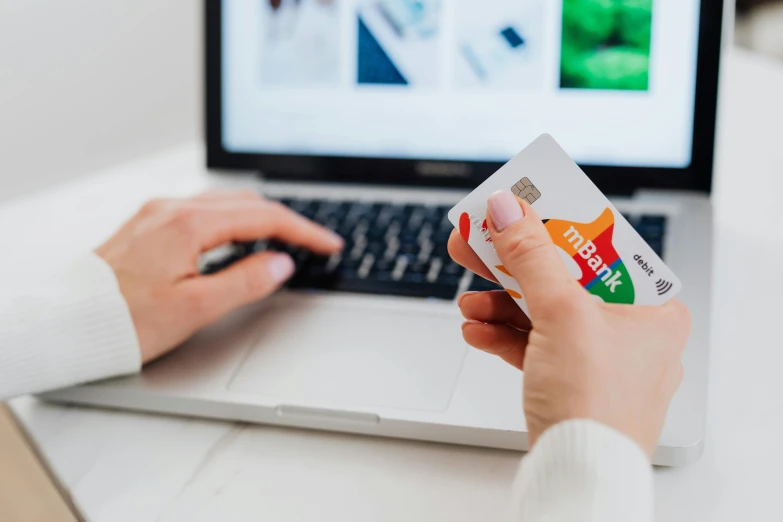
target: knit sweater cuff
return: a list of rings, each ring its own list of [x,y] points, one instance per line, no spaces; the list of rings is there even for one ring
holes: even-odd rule
[[[597,422],[586,420],[571,420],[559,424],[546,431],[523,461],[517,480],[518,505],[521,515],[515,519],[524,521],[581,522],[601,521],[650,522],[653,514],[653,473],[648,457],[634,441],[617,431]]]
[[[0,305],[0,367],[3,377],[0,387],[0,398],[47,390],[138,371],[141,366],[140,350],[132,319],[111,267],[97,255],[90,253],[39,284],[34,285],[17,297]]]

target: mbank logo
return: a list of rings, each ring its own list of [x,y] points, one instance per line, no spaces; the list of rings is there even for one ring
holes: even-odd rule
[[[578,282],[592,294],[598,296],[605,302],[623,304],[633,304],[635,299],[634,286],[626,267],[614,247],[612,241],[614,229],[614,214],[607,207],[594,222],[586,224],[554,219],[545,220],[545,224],[556,246],[566,252],[578,264],[582,275]]]

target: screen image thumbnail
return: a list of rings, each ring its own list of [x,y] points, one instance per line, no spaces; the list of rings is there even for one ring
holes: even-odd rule
[[[645,91],[649,90],[650,55],[653,14],[653,0],[563,0],[560,72],[560,88],[612,90]]]
[[[303,87],[335,85],[339,82],[340,62],[340,33],[341,29],[338,0],[265,0],[261,1],[260,20],[261,37],[260,46],[260,84],[269,87],[292,86]]]
[[[413,87],[435,87],[439,80],[439,40],[441,28],[441,0],[362,0],[357,7],[357,84],[362,85],[393,85]]]
[[[546,74],[546,0],[483,0],[479,2],[472,0],[453,0],[454,12],[453,73],[454,83],[461,88],[487,87],[519,89],[538,89],[543,87]]]

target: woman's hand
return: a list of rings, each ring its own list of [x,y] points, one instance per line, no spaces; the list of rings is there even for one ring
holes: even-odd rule
[[[270,295],[294,273],[294,261],[285,253],[258,253],[240,261],[220,273],[204,276],[199,274],[198,263],[200,254],[231,241],[248,241],[271,238],[310,249],[321,254],[329,254],[342,249],[343,241],[339,236],[295,213],[279,203],[267,201],[252,192],[236,193],[210,193],[190,199],[166,199],[150,201],[95,252],[113,268],[132,316],[145,363],[157,358],[184,341],[199,329],[213,322],[234,309]]]
[[[651,307],[605,304],[587,293],[568,272],[541,220],[530,205],[505,191],[494,193],[489,199],[488,225],[498,256],[521,287],[531,315],[528,319],[505,291],[470,293],[460,296],[459,307],[467,320],[463,325],[463,336],[468,344],[498,356],[524,372],[524,406],[531,447],[548,428],[562,421],[579,418],[599,421],[631,437],[651,457],[656,447],[669,404],[682,379],[681,356],[690,332],[690,314],[678,299],[659,307]],[[495,279],[459,234],[453,233],[449,242],[449,251],[455,261],[487,279]]]

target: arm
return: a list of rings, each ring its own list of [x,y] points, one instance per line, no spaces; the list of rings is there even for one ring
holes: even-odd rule
[[[652,522],[653,504],[653,481],[652,470],[646,456],[639,446],[623,434],[596,422],[584,420],[565,421],[547,430],[523,461],[515,485],[515,507],[519,512],[514,519],[526,522],[616,522]]]
[[[96,254],[87,254],[55,275],[32,286],[23,294],[4,297],[0,309],[0,400],[21,394],[62,387],[91,380],[135,372],[141,367],[140,351],[131,316],[111,267]]]

